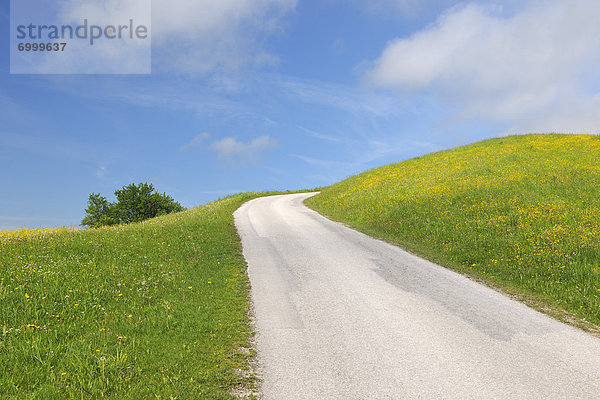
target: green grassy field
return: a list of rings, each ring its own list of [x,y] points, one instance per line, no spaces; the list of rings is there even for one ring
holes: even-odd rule
[[[425,156],[365,172],[322,190],[321,194],[306,201],[307,205],[335,220],[344,222],[370,235],[396,243],[410,251],[513,294],[538,308],[574,323],[600,325],[600,137],[588,135],[530,135],[499,138]]]
[[[249,284],[232,213],[246,201],[264,194],[249,193],[232,196],[206,206],[136,224],[93,230],[75,231],[67,229],[0,233],[0,397],[25,399],[112,398],[186,398],[231,399],[235,393],[251,393],[255,378],[248,372],[251,331],[248,313]],[[347,223],[371,235],[392,241],[415,253],[501,288],[544,310],[562,310],[597,325],[600,320],[600,136],[529,135],[490,140],[369,171],[322,190],[306,203],[331,218]]]
[[[249,340],[251,333],[248,312],[249,282],[232,214],[242,203],[259,195],[249,193],[235,195],[205,206],[136,224],[85,231],[53,230],[0,234],[0,398],[37,399],[101,398],[204,399],[230,399],[234,390],[248,391],[253,385],[253,375],[239,371],[248,370]]]

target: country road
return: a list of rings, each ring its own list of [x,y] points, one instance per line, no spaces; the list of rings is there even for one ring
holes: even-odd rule
[[[261,198],[250,201],[235,212],[235,219],[248,264],[256,322],[259,372],[262,378],[262,398],[266,400],[385,399],[600,399],[600,339],[558,322],[471,280],[382,242],[330,221],[305,207],[302,201],[312,194],[296,194]]]

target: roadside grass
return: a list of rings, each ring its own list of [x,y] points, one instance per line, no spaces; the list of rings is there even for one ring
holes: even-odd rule
[[[241,388],[250,393],[254,383],[253,375],[247,372],[251,332],[248,311],[249,282],[232,214],[244,202],[268,193],[242,193],[220,200],[215,203],[140,223],[100,229],[0,232],[0,394],[1,398],[38,399],[100,398],[207,399],[230,399]]]
[[[516,136],[494,139],[428,155],[365,172],[322,190],[320,194],[307,200],[307,205],[332,219],[346,223],[368,234],[397,244],[414,253],[487,283],[519,297],[537,308],[564,319],[576,318],[571,322],[592,330],[600,324],[600,136],[586,135],[552,135]]]

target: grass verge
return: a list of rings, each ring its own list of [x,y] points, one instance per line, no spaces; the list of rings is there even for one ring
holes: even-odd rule
[[[528,135],[494,139],[405,161],[400,163],[368,171],[322,190],[320,194],[307,200],[306,205],[335,220],[346,223],[370,235],[398,244],[412,252],[512,294],[541,310],[592,330],[600,324],[600,137],[591,135]]]
[[[239,373],[248,369],[249,340],[251,333],[248,312],[249,285],[246,268],[232,214],[244,202],[267,193],[245,193],[232,196],[205,206],[135,224],[95,230],[74,231],[70,230],[0,233],[0,393],[0,397],[59,399],[79,398],[232,399],[234,390],[253,387],[252,374]]]

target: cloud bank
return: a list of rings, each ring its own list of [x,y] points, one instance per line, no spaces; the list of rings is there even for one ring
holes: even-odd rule
[[[600,124],[600,90],[600,28],[597,17],[600,13],[600,2],[592,0],[574,0],[569,2],[554,0],[550,1],[533,1],[523,10],[509,17],[501,16],[502,9],[473,3],[452,8],[439,17],[435,23],[407,38],[399,38],[390,42],[366,74],[366,81],[378,87],[400,91],[404,94],[425,93],[459,110],[458,117],[503,123],[515,130],[599,132]]]

